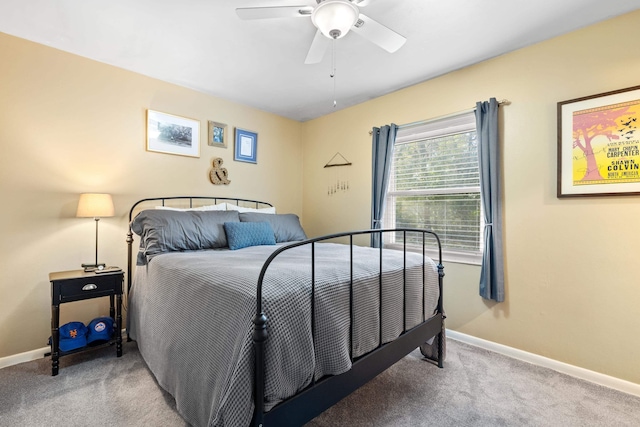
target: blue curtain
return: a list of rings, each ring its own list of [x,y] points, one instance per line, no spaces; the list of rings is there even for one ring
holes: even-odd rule
[[[484,298],[500,302],[504,301],[504,272],[503,249],[502,210],[500,156],[498,128],[498,113],[499,105],[495,98],[491,98],[488,102],[478,102],[476,106],[476,123],[478,139],[481,197],[484,214],[485,225],[484,232],[484,249],[479,288],[480,295]]]
[[[382,229],[382,217],[384,210],[387,189],[395,139],[398,127],[394,124],[390,124],[379,128],[374,127],[372,133],[372,144],[373,148],[372,157],[372,220],[371,229]],[[382,244],[378,235],[374,233],[371,236],[371,247],[378,247]]]

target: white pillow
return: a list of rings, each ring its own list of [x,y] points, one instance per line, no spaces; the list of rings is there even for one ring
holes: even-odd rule
[[[223,211],[227,210],[226,208],[226,204],[224,203],[218,203],[220,204],[212,205],[208,205],[197,208],[195,209],[200,209],[206,211]]]
[[[253,212],[269,214],[276,214],[276,208],[274,207],[260,208],[250,208],[239,206],[232,204],[226,203],[226,210],[230,210],[237,211],[241,213],[248,212]]]
[[[194,208],[177,208],[165,206],[156,206],[155,209],[160,209],[178,211],[222,211],[226,210],[226,203],[219,203],[221,204],[202,206]]]

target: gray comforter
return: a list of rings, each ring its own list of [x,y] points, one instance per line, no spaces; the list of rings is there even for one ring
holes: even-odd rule
[[[148,265],[137,267],[129,300],[128,323],[129,333],[138,343],[139,350],[161,386],[175,397],[177,409],[189,423],[200,426],[247,426],[252,418],[253,356],[252,339],[256,286],[260,269],[266,259],[277,246],[257,246],[234,251],[214,250],[169,253],[156,256]],[[308,246],[288,250],[278,256],[266,274],[263,295],[263,309],[268,318],[268,329],[265,398],[268,409],[308,385],[312,379],[344,372],[350,369],[349,246],[325,243],[316,245],[316,342],[311,338],[311,252]],[[379,251],[370,248],[354,247],[354,298],[355,314],[352,352],[354,358],[378,347],[380,326],[378,285]],[[411,328],[432,315],[437,305],[438,293],[437,268],[429,258],[425,265],[425,307],[422,307],[422,256],[407,252],[406,329]],[[388,343],[403,331],[403,252],[385,250],[383,259],[382,340]]]

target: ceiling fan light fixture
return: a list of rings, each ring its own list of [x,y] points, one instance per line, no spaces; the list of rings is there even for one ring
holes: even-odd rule
[[[348,0],[325,0],[316,7],[312,14],[312,22],[325,36],[331,39],[336,39],[344,37],[356,22],[359,16],[359,8]]]

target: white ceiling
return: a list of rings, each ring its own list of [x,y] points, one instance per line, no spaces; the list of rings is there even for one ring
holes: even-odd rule
[[[336,42],[336,93],[337,107],[333,108],[334,92],[331,70],[331,51],[320,64],[305,65],[304,60],[316,30],[309,18],[288,18],[246,21],[240,20],[235,13],[235,7],[287,5],[316,5],[314,0],[0,0],[0,31],[109,64],[301,121],[306,121],[537,42],[640,8],[640,0],[371,0],[360,11],[409,39],[401,49],[391,54],[352,32]]]

